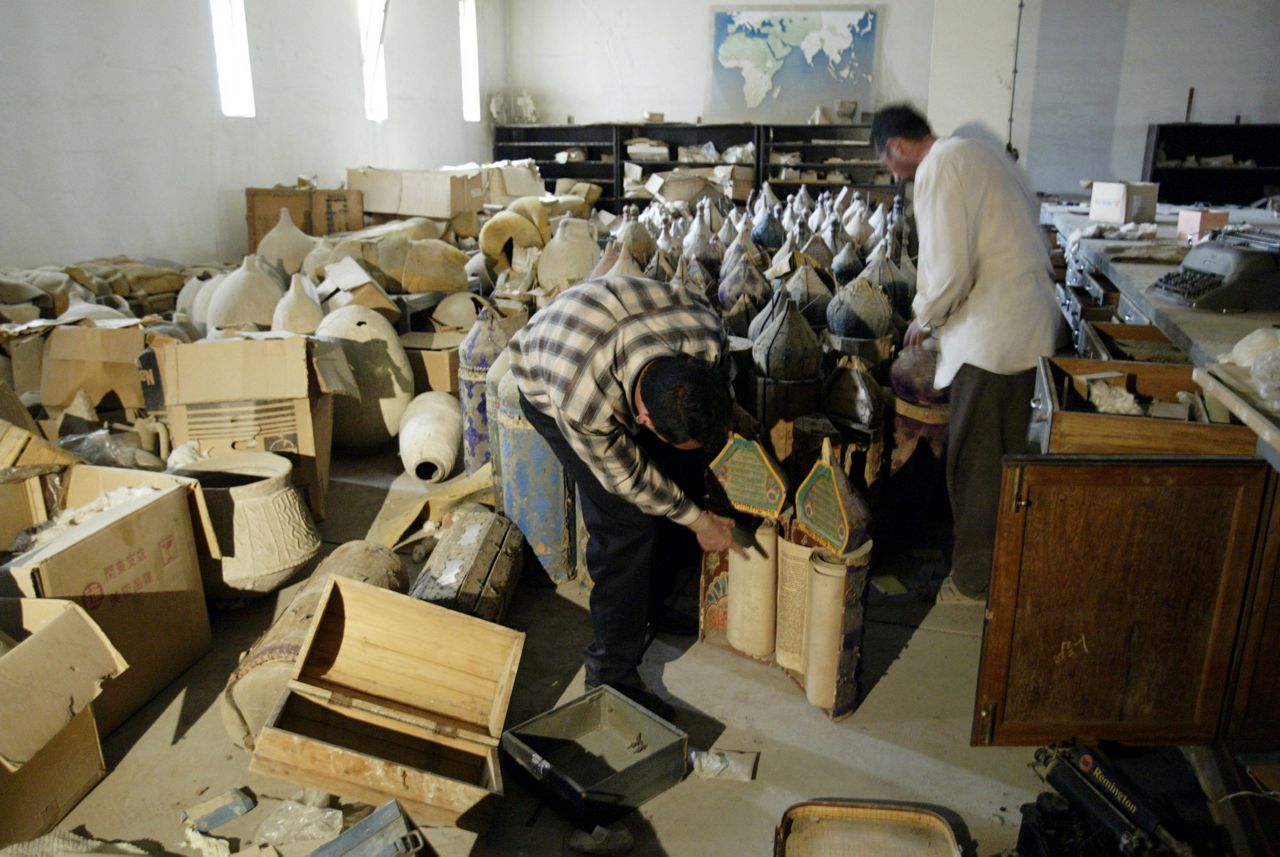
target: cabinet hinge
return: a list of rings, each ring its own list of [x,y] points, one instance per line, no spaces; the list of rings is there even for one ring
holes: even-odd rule
[[[1011,468],[1010,475],[1010,486],[1009,490],[1010,502],[1009,512],[1014,515],[1020,510],[1030,506],[1030,500],[1024,496],[1024,467]]]
[[[982,706],[980,716],[981,720],[980,725],[980,738],[981,742],[984,746],[988,746],[992,744],[994,740],[996,705],[995,703],[987,703]]]

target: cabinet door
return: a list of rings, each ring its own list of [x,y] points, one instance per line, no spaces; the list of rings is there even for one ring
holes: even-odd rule
[[[1232,712],[1227,737],[1280,741],[1280,683],[1276,676],[1276,667],[1280,662],[1280,492],[1273,474],[1271,494],[1269,498],[1265,538],[1261,538],[1260,560],[1255,583],[1246,602],[1239,660],[1239,672],[1235,687]]]
[[[1113,458],[1059,456],[1006,459],[973,731],[974,744],[1035,745],[1067,739],[1189,744],[1213,741],[1224,706],[1233,650],[1266,485],[1267,467],[1261,460],[1230,458]]]

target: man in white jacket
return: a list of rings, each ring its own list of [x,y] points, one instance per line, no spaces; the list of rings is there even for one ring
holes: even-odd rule
[[[896,105],[877,111],[871,128],[872,141],[881,160],[899,182],[915,179],[914,204],[919,241],[918,283],[904,348],[917,347],[932,334],[940,352],[934,386],[950,389],[950,418],[946,472],[955,525],[951,573],[939,594],[939,602],[985,604],[992,562],[1003,454],[1024,452],[1038,357],[1053,354],[1060,324],[1047,249],[1040,231],[1036,201],[1019,167],[1003,152],[979,140],[934,136],[926,120],[910,106]]]

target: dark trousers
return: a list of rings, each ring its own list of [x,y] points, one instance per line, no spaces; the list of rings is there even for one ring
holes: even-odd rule
[[[1001,485],[1001,460],[1003,455],[1025,452],[1030,413],[1030,401],[1034,393],[1035,370],[1009,375],[994,374],[965,363],[956,375],[950,387],[950,416],[946,468],[947,485],[954,517],[953,580],[961,593],[973,597],[983,597],[989,587]]]
[[[521,396],[521,411],[558,457],[569,480],[576,484],[578,500],[589,538],[585,560],[593,583],[589,604],[594,638],[584,650],[587,684],[638,684],[637,669],[643,657],[649,620],[678,578],[679,572],[698,562],[701,555],[693,532],[662,517],[648,516],[626,498],[607,491],[566,440],[553,419],[537,410]],[[706,458],[701,450],[683,451],[663,442],[643,428],[635,439],[651,460],[692,498],[701,498]]]

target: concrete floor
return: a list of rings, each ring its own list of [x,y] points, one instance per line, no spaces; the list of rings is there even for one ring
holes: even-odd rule
[[[749,783],[687,778],[620,822],[634,835],[636,855],[763,855],[771,853],[774,828],[788,805],[819,796],[916,802],[945,807],[958,816],[967,854],[990,855],[1014,846],[1019,822],[1018,805],[1033,799],[1041,785],[1029,767],[1032,749],[971,748],[968,741],[980,647],[981,614],[972,608],[932,607],[910,594],[883,596],[873,592],[866,615],[863,702],[852,716],[835,724],[805,702],[804,694],[783,672],[689,639],[660,637],[650,649],[641,674],[679,709],[673,721],[689,733],[691,747],[759,751],[757,778]],[[152,853],[193,853],[182,843],[180,810],[233,787],[246,787],[259,797],[258,808],[214,831],[237,847],[249,846],[258,827],[280,800],[299,792],[299,787],[248,773],[249,754],[230,744],[215,701],[239,656],[289,600],[297,583],[277,595],[233,610],[212,610],[215,648],[103,744],[110,774],[58,827],[106,839],[135,841]],[[579,694],[582,689],[580,651],[589,634],[585,589],[575,583],[555,587],[521,584],[507,621],[528,634],[508,717],[510,726]],[[572,826],[509,778],[502,810],[495,824],[480,835],[452,829],[429,830],[428,839],[440,855],[565,855]],[[390,456],[337,463],[329,518],[321,529],[328,548],[363,535],[399,462]],[[930,563],[899,555],[879,561],[880,567],[910,575]],[[319,842],[300,842],[280,849],[286,857],[309,853]],[[365,810],[339,803],[352,819]]]

